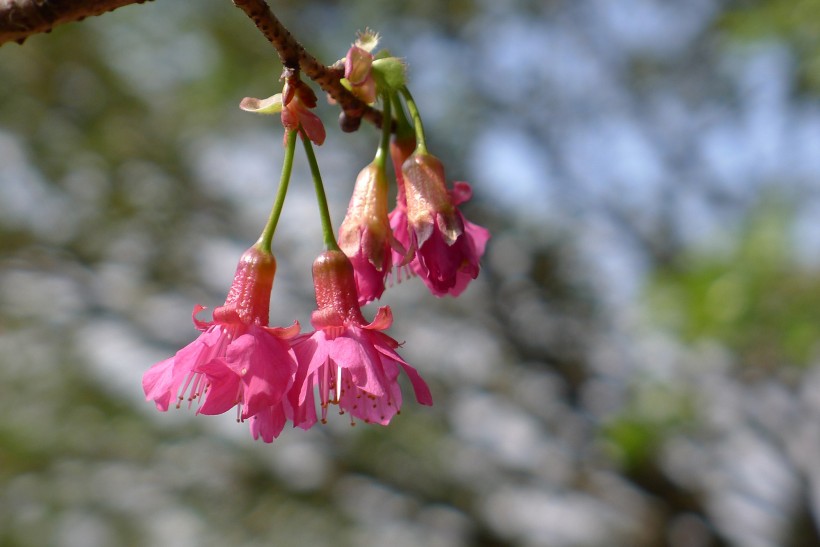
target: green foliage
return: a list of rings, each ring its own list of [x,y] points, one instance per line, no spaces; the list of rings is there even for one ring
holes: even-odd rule
[[[614,457],[627,472],[635,472],[655,458],[659,449],[669,437],[693,424],[694,414],[691,395],[680,387],[656,382],[639,380],[633,387],[630,405],[602,427],[602,435]]]
[[[816,0],[760,0],[743,5],[727,13],[718,21],[722,27],[738,38],[750,41],[763,39],[778,38],[790,44],[799,58],[800,79],[806,88],[816,93],[820,91],[820,3]]]
[[[739,354],[743,363],[767,369],[787,365],[807,365],[812,360],[820,333],[817,311],[820,307],[820,273],[797,264],[791,248],[789,214],[787,208],[769,203],[752,213],[737,241],[727,252],[694,252],[690,257],[679,262],[680,266],[658,271],[650,282],[649,303],[653,314],[661,323],[679,334],[687,341],[710,339],[720,341]]]

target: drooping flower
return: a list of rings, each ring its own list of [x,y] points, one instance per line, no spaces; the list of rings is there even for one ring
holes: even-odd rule
[[[196,306],[193,312],[193,322],[202,335],[171,357],[152,366],[143,376],[143,387],[147,401],[154,401],[159,410],[166,411],[174,401],[178,408],[187,397],[190,406],[199,399],[197,413],[211,415],[223,413],[236,406],[239,417],[244,420],[262,413],[286,413],[286,391],[292,385],[296,364],[289,340],[299,333],[298,322],[287,328],[268,327],[270,295],[277,264],[272,254],[254,246],[247,250],[240,259],[231,288],[224,304],[213,311],[213,322],[199,321],[196,316],[204,307]],[[281,427],[271,435],[267,435],[271,440],[281,431]]]
[[[387,201],[388,186],[385,171],[374,161],[362,170],[357,177],[350,203],[344,220],[340,228],[338,241],[342,250],[350,259],[354,267],[356,285],[361,305],[381,297],[385,287],[385,279],[392,269],[392,252],[404,253],[404,249],[394,236],[388,218]]]
[[[359,307],[353,268],[347,256],[342,251],[326,251],[318,257],[313,266],[313,272],[317,306],[310,319],[316,332],[298,337],[293,346],[298,362],[298,367],[290,397],[295,425],[307,428],[317,421],[314,399],[314,387],[318,386],[322,422],[326,421],[328,404],[337,404],[341,411],[367,423],[387,424],[400,409],[402,400],[398,379],[400,368],[409,377],[418,403],[432,405],[432,398],[429,388],[416,370],[402,359],[396,351],[399,343],[382,332],[392,324],[392,314],[389,307],[380,307],[373,322],[367,323]]]
[[[421,277],[433,294],[440,297],[445,295],[458,296],[479,273],[479,259],[483,254],[490,235],[486,229],[467,221],[457,207],[471,198],[471,187],[465,182],[456,182],[452,191],[446,188],[443,164],[434,156],[427,153],[416,151],[403,163],[401,168],[406,206],[408,247],[416,254],[410,265],[414,272]],[[401,234],[397,234],[397,238],[401,241]]]

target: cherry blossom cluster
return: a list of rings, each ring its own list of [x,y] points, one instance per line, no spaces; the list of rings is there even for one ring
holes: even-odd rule
[[[327,135],[321,121],[312,110],[318,102],[311,88],[293,71],[286,71],[283,91],[265,100],[246,98],[240,106],[247,111],[279,115],[285,130],[285,157],[282,180],[270,218],[258,241],[242,255],[224,304],[214,309],[211,322],[196,318],[205,308],[196,305],[192,317],[200,336],[169,358],[153,365],[143,376],[144,395],[162,411],[185,405],[196,408],[197,414],[216,415],[235,409],[238,421],[248,421],[253,438],[272,442],[288,424],[306,430],[327,419],[329,405],[361,422],[387,425],[401,408],[402,394],[398,380],[401,370],[408,378],[418,403],[432,405],[431,390],[415,369],[396,352],[400,344],[386,333],[393,320],[390,306],[379,307],[372,322],[364,318],[362,306],[383,296],[387,284],[405,277],[419,277],[435,296],[458,296],[476,276],[490,232],[466,220],[458,207],[471,198],[471,187],[464,182],[447,183],[442,162],[427,151],[420,115],[405,83],[404,63],[386,53],[374,54],[378,35],[368,32],[361,35],[338,66],[344,69],[343,84],[355,95],[370,105],[380,102],[382,109],[382,136],[375,158],[357,175],[348,209],[337,235],[333,230],[312,145],[321,145]],[[270,246],[286,193],[297,137],[303,142],[314,179],[326,245],[311,267],[317,307],[311,316],[312,333],[301,333],[297,321],[289,327],[269,327],[269,308],[277,264]],[[388,211],[390,180],[387,165],[392,163],[397,197],[393,211]]]

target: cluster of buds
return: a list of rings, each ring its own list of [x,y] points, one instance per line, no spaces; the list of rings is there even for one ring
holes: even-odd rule
[[[478,274],[480,259],[490,236],[487,230],[466,220],[457,207],[471,198],[471,186],[465,182],[457,182],[448,190],[443,163],[427,151],[418,111],[404,83],[404,65],[394,57],[375,58],[371,52],[378,42],[376,34],[364,33],[350,49],[344,61],[345,74],[353,92],[370,96],[370,88],[382,89],[386,115],[391,113],[388,104],[394,102],[395,120],[391,114],[383,124],[392,123],[396,128],[395,133],[383,141],[375,160],[359,173],[348,209],[339,234],[340,247],[353,261],[361,304],[380,298],[393,267],[400,282],[403,272],[420,277],[435,296],[458,296]],[[389,155],[392,160],[396,183],[396,205],[388,214],[388,179],[384,159]],[[415,126],[411,128],[398,101],[399,95],[406,98]]]
[[[385,54],[373,55],[378,36],[365,32],[350,49],[344,60],[344,85],[365,102],[383,101],[382,136],[375,159],[358,174],[346,215],[336,238],[331,224],[312,144],[320,145],[325,139],[324,126],[311,109],[316,106],[316,94],[291,71],[286,72],[284,90],[266,100],[244,99],[240,107],[253,112],[280,114],[285,131],[286,152],[282,183],[269,221],[258,242],[242,255],[224,305],[214,309],[212,322],[196,319],[203,307],[195,306],[192,320],[202,334],[173,356],[152,366],[143,376],[144,395],[162,411],[187,404],[201,414],[221,414],[235,408],[238,421],[248,421],[253,437],[271,443],[289,423],[304,430],[326,421],[330,404],[352,419],[386,426],[401,408],[402,396],[398,381],[401,370],[409,378],[417,403],[432,405],[431,391],[418,372],[397,353],[400,344],[384,332],[392,325],[393,313],[387,305],[379,308],[373,321],[366,321],[361,307],[383,296],[388,278],[417,275],[435,296],[458,296],[479,273],[479,261],[490,235],[487,230],[466,220],[458,207],[471,197],[470,185],[458,181],[448,188],[442,163],[426,149],[420,117],[404,81],[404,67],[400,60]],[[271,242],[287,188],[297,134],[304,143],[316,185],[326,245],[312,265],[317,308],[311,316],[313,332],[301,334],[298,322],[287,328],[269,326],[269,307],[276,267]],[[386,158],[392,158],[397,197],[394,209],[388,213],[389,178]],[[408,123],[399,99],[403,98],[414,124]]]

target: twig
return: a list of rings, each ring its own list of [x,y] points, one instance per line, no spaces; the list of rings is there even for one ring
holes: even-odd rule
[[[22,44],[30,35],[50,32],[54,26],[69,22],[80,21],[87,17],[99,15],[127,5],[142,3],[149,0],[0,0],[0,45],[13,41]]]

